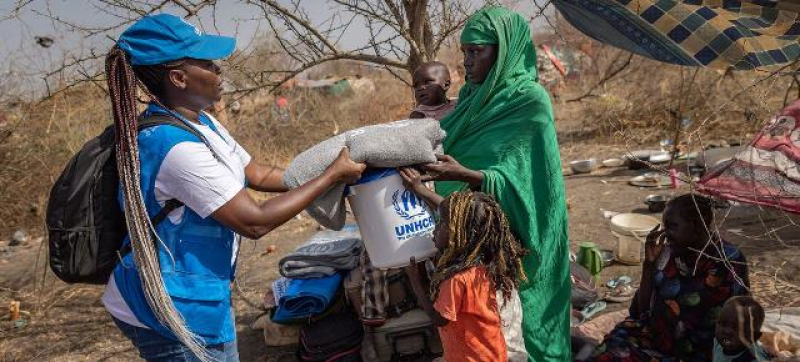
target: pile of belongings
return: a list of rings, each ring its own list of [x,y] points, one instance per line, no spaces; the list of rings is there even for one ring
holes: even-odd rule
[[[270,346],[287,346],[299,343],[297,358],[301,361],[378,361],[385,362],[407,358],[415,359],[440,356],[442,351],[436,328],[418,303],[402,268],[380,270],[372,267],[361,241],[357,224],[346,224],[341,231],[320,231],[293,252],[283,258],[280,263],[281,273],[285,275],[274,282],[265,302],[271,314],[262,324],[266,343]]]
[[[568,22],[585,34],[599,41],[651,59],[679,65],[744,70],[760,68],[772,68],[791,64],[800,57],[800,23],[798,15],[800,8],[795,1],[690,1],[668,0],[554,0],[553,3]]]
[[[800,100],[796,100],[785,108],[768,123],[749,145],[744,147],[732,158],[719,164],[707,172],[699,182],[698,189],[702,193],[730,200],[759,205],[775,207],[793,213],[800,213],[800,173],[797,166],[800,161],[800,112]]]
[[[294,321],[302,321],[322,313],[331,306],[337,296],[341,297],[341,288],[343,275],[358,266],[359,256],[363,247],[356,224],[349,224],[340,231],[322,231],[317,233],[306,243],[285,257],[280,262],[280,270],[283,277],[273,282],[273,292],[276,308],[272,320],[279,323],[290,323]]]
[[[346,132],[322,142],[298,155],[290,164],[285,173],[282,181],[286,187],[293,189],[321,175],[333,162],[345,146],[349,148],[351,159],[357,162],[366,162],[370,167],[383,168],[393,168],[433,162],[437,161],[436,155],[442,153],[442,143],[446,134],[441,128],[438,121],[431,119],[412,119],[364,127]],[[318,198],[305,211],[321,225],[332,230],[339,230],[345,225],[346,211],[344,201],[346,184],[340,183]]]

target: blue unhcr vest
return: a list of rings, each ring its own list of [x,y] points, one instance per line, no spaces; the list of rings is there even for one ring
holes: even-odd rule
[[[232,263],[235,233],[210,217],[204,219],[189,208],[185,206],[182,220],[176,225],[168,218],[156,226],[156,230],[169,252],[159,245],[159,259],[161,272],[167,290],[175,306],[186,322],[189,329],[210,346],[235,340],[235,328],[231,304],[230,284],[234,276],[235,268]],[[155,181],[162,162],[172,147],[182,142],[202,142],[198,138],[188,132],[172,126],[156,126],[141,131],[138,136],[141,171],[141,185],[146,206],[150,217],[156,215],[161,207],[155,197]],[[116,267],[113,275],[121,295],[139,321],[165,337],[176,339],[170,330],[158,322],[146,301],[141,285],[141,281],[131,252]],[[217,132],[216,126],[203,114],[199,120]],[[151,105],[146,112],[166,112],[161,108]],[[125,245],[131,241],[126,236]]]

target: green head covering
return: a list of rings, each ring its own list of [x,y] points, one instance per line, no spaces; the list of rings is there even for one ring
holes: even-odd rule
[[[547,108],[540,111],[547,111],[552,119],[552,114],[549,103],[549,97],[543,88],[539,87],[536,66],[536,53],[530,34],[529,24],[522,15],[502,7],[493,6],[483,8],[469,18],[461,35],[461,43],[483,45],[494,44],[498,46],[497,60],[482,84],[475,84],[469,81],[460,89],[458,107],[449,115],[441,120],[442,127],[447,131],[448,135],[444,142],[445,152],[455,148],[471,133],[477,132],[487,124],[508,110],[521,106],[533,98],[546,98]],[[452,183],[440,183],[445,194],[462,189],[463,185]],[[527,93],[525,97],[517,99],[521,92]]]
[[[479,11],[468,20],[461,35],[462,44],[498,44],[497,60],[483,83],[477,84],[468,81],[461,89],[457,108],[440,122],[447,135],[444,144],[445,152],[470,169],[479,170],[484,174],[483,191],[493,196],[502,207],[514,232],[531,252],[522,260],[529,282],[521,287],[519,292],[523,311],[522,331],[528,353],[534,361],[570,361],[569,315],[570,287],[566,205],[560,158],[551,103],[547,93],[537,80],[535,52],[528,21],[521,15],[501,7],[488,7]],[[444,196],[467,186],[461,182],[436,182],[436,191]]]
[[[490,11],[499,13],[501,12],[505,14],[513,14],[505,9],[497,7],[487,7],[470,17],[465,25],[465,29],[463,30],[459,41],[463,44],[487,45],[488,44],[498,44],[497,32],[495,30],[489,16]]]
[[[491,112],[484,112],[488,103],[502,103],[509,92],[518,86],[537,82],[536,61],[536,54],[530,35],[530,26],[522,15],[501,7],[485,7],[469,18],[461,35],[461,43],[481,45],[494,44],[498,46],[497,60],[482,84],[474,84],[469,81],[461,88],[459,95],[459,103],[456,110],[449,116],[442,120],[442,125],[452,136],[445,139],[445,147],[460,137],[460,133],[472,128],[475,118],[490,116]]]

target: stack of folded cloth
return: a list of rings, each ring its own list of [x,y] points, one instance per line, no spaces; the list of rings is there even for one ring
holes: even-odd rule
[[[363,246],[357,224],[348,224],[340,231],[321,231],[314,235],[310,240],[282,259],[279,264],[280,272],[283,277],[273,283],[273,292],[277,308],[272,318],[274,322],[287,323],[319,315],[327,310],[335,300],[342,283],[343,274],[357,267]]]
[[[335,274],[339,271],[349,271],[358,266],[360,253],[363,247],[357,225],[348,223],[341,231],[323,231],[318,233],[307,242],[280,260],[279,265],[281,275],[287,278],[314,278],[330,276]]]

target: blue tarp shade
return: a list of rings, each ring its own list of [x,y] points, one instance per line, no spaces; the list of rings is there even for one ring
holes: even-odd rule
[[[791,63],[800,57],[800,23],[799,19],[800,4],[787,1],[773,1],[759,0],[743,1],[721,0],[712,1],[632,0],[552,0],[554,4],[568,22],[585,34],[599,41],[655,60],[680,65],[719,68],[751,69],[780,66]]]

